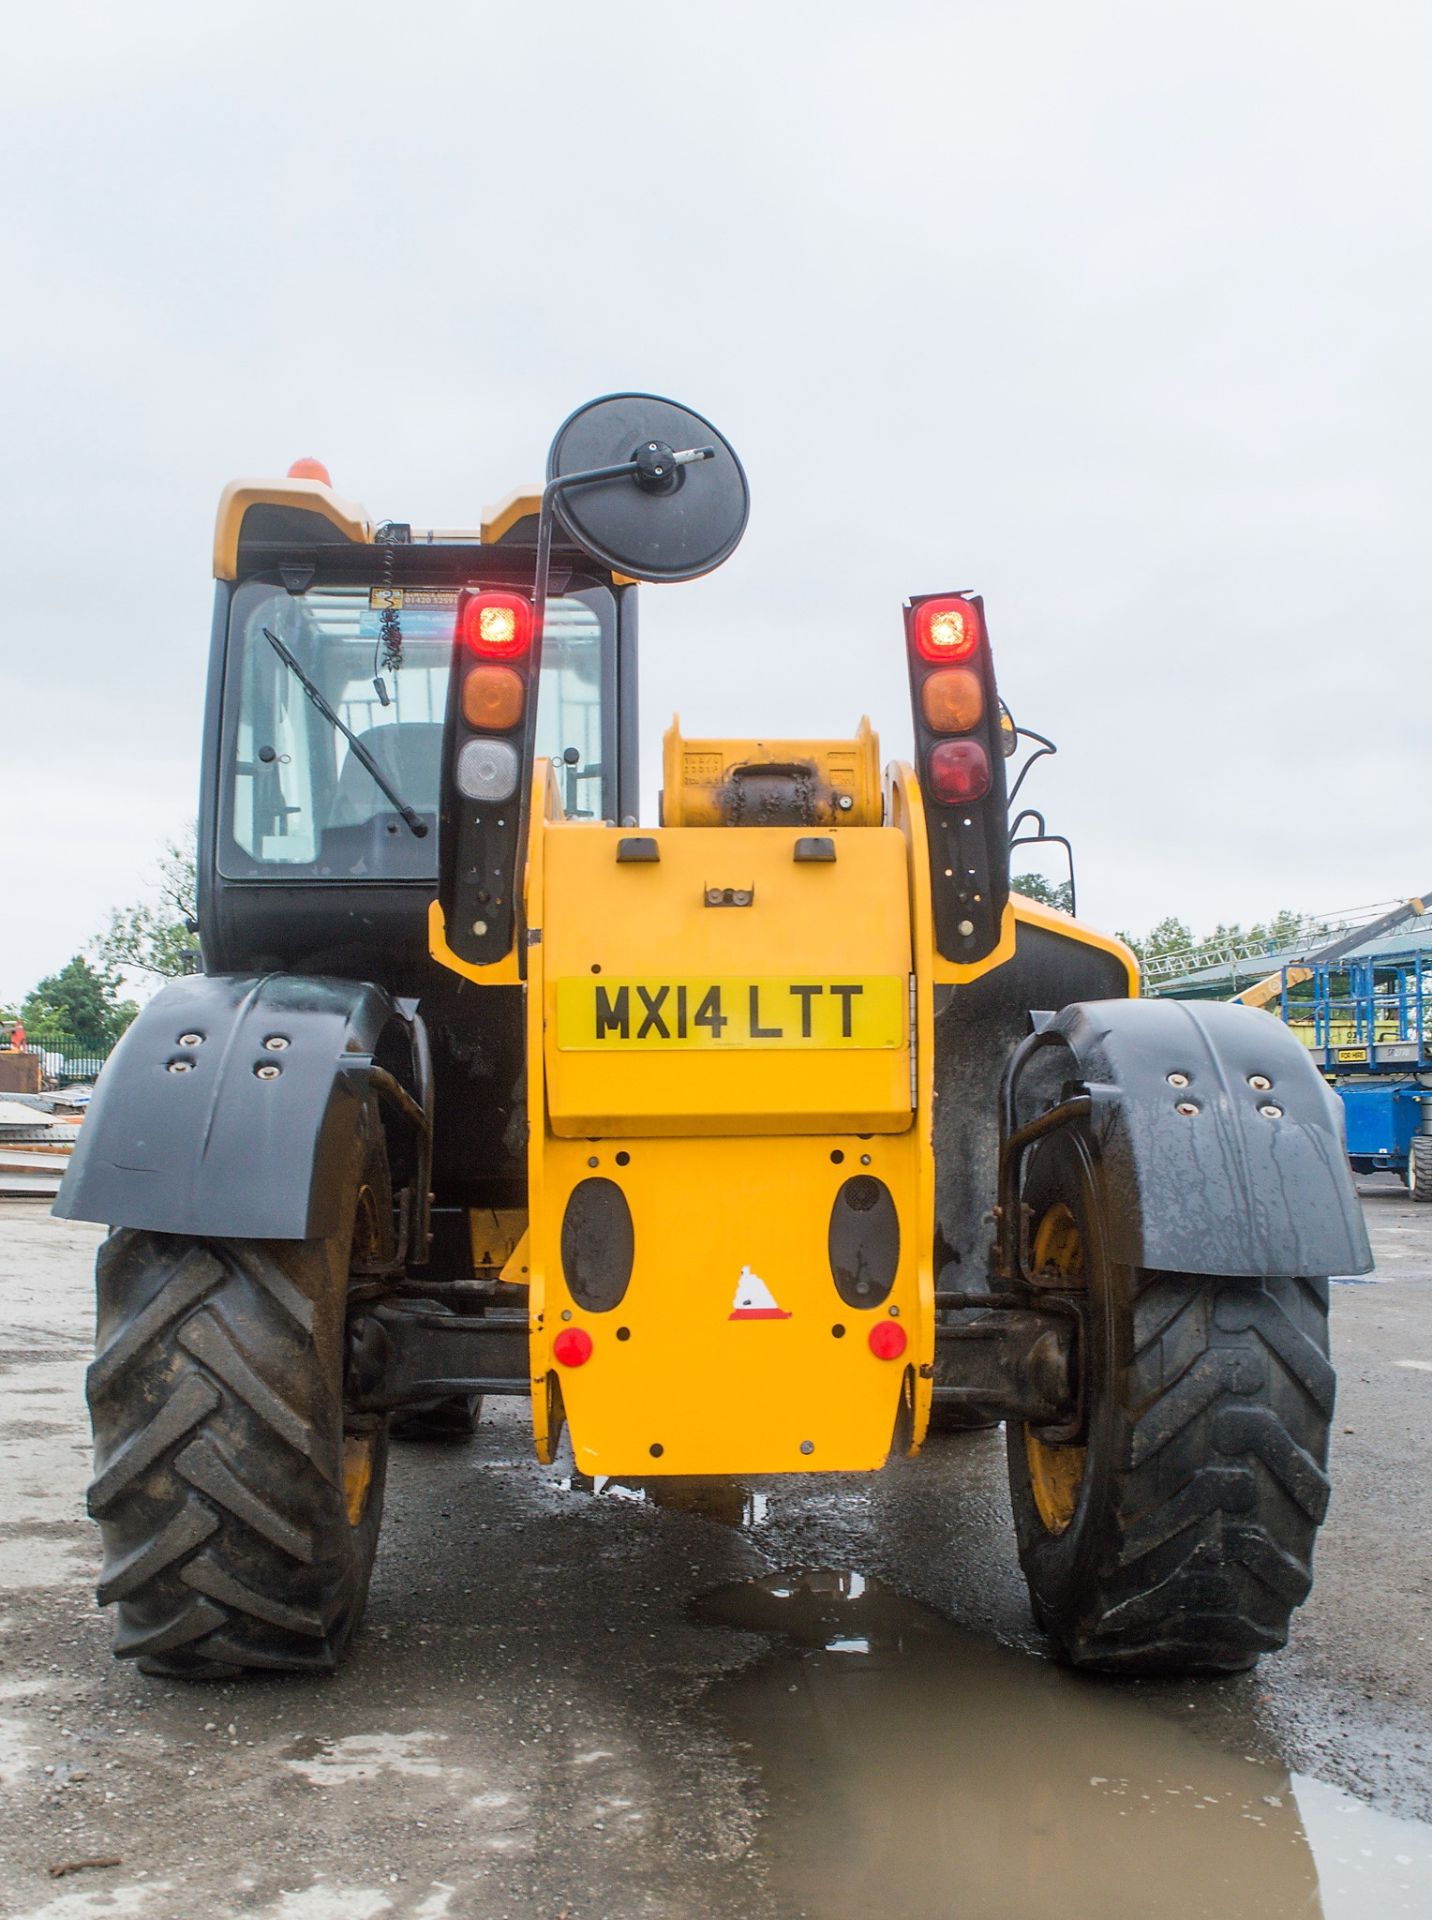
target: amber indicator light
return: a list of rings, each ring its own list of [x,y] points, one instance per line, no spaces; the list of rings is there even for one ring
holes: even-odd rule
[[[498,732],[507,731],[516,726],[522,717],[525,701],[525,688],[521,676],[508,666],[485,665],[472,668],[467,674],[462,685],[462,714],[467,724],[476,729]]]
[[[979,674],[967,668],[946,668],[929,674],[921,689],[921,703],[925,719],[933,730],[942,733],[965,733],[978,726],[984,715],[984,694]]]

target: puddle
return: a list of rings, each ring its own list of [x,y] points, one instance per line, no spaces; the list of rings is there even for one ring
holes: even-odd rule
[[[561,1490],[583,1492],[593,1497],[626,1500],[690,1514],[734,1528],[751,1529],[764,1524],[769,1508],[769,1495],[751,1490],[739,1482],[722,1478],[665,1476],[647,1480],[571,1474],[555,1482]]]
[[[708,1622],[786,1635],[798,1645],[718,1686],[712,1700],[759,1766],[766,1797],[757,1844],[785,1914],[821,1920],[1084,1920],[1372,1920],[1432,1912],[1432,1827],[1383,1815],[1331,1787],[1206,1745],[1124,1690],[999,1647],[859,1574],[824,1572],[763,1578],[704,1595],[696,1610]]]
[[[427,1750],[436,1742],[448,1737],[423,1731],[404,1734],[379,1733],[350,1735],[333,1741],[314,1736],[299,1736],[291,1742],[284,1763],[317,1787],[342,1787],[383,1773],[436,1780],[454,1771]]]

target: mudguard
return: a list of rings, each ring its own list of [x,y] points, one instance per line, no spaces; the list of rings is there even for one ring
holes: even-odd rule
[[[1205,1275],[1311,1277],[1368,1272],[1374,1262],[1346,1157],[1341,1108],[1301,1044],[1268,1013],[1227,1005],[1168,1000],[1111,1000],[1070,1004],[1044,1026],[1015,1099],[1019,1123],[1079,1082],[1094,1096],[1089,1129],[1106,1193],[1109,1251],[1117,1262],[1150,1269]]]
[[[998,1089],[1012,1051],[1029,1031],[1033,1010],[1126,995],[1132,987],[1127,967],[1101,944],[1091,944],[1077,922],[1048,912],[1033,920],[1022,897],[1012,894],[1018,924],[1015,956],[967,985],[936,989],[934,1142],[936,1167],[937,1269],[945,1286],[978,1285],[989,1264],[996,1197],[999,1136],[997,1121]]]
[[[361,1121],[374,1054],[425,1105],[425,1049],[416,1016],[377,986],[336,978],[212,975],[173,980],[142,1010],[105,1066],[53,1210],[56,1215],[154,1231],[217,1238],[309,1239],[337,1232],[352,1142]]]

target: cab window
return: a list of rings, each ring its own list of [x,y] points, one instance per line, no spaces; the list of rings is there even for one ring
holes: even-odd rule
[[[456,614],[456,588],[403,589],[400,661],[386,661],[377,590],[367,585],[316,586],[296,596],[270,584],[247,583],[233,597],[227,667],[223,821],[219,867],[229,877],[315,877],[435,880],[442,738]],[[538,696],[536,750],[554,761],[570,815],[610,819],[615,811],[615,605],[608,589],[593,588],[549,601]],[[325,718],[267,637],[273,632],[368,751],[395,790],[430,826],[426,839],[414,836],[340,731]]]

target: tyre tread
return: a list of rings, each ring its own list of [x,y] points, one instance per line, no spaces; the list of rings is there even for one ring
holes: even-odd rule
[[[1297,1280],[1228,1281],[1199,1276],[1162,1275],[1163,1286],[1181,1291],[1187,1304],[1176,1316],[1160,1316],[1159,1352],[1198,1340],[1202,1350],[1166,1385],[1153,1376],[1155,1345],[1146,1341],[1129,1370],[1130,1458],[1117,1479],[1118,1545],[1065,1644],[1076,1665],[1126,1673],[1242,1670],[1286,1642],[1289,1615],[1310,1590],[1313,1541],[1328,1504],[1329,1483],[1323,1467],[1335,1376],[1316,1335],[1325,1333],[1325,1309],[1313,1283]],[[1146,1287],[1139,1305],[1164,1291]]]
[[[1121,1300],[1105,1382],[1113,1414],[1100,1497],[1077,1511],[1068,1538],[1046,1531],[1032,1501],[1019,1430],[1011,1434],[1010,1459],[1021,1555],[1037,1616],[1067,1659],[1077,1666],[1127,1674],[1241,1670],[1286,1642],[1290,1615],[1311,1590],[1313,1543],[1328,1506],[1327,1447],[1336,1380],[1327,1352],[1328,1289],[1326,1279],[1222,1277],[1109,1268],[1109,1298]],[[1066,1198],[1076,1155],[1061,1147],[1052,1152],[1037,1188],[1033,1167],[1027,1185],[1049,1201]]]
[[[322,1307],[345,1282],[334,1243],[198,1241],[120,1229],[104,1244],[98,1262],[100,1345],[86,1382],[95,1430],[97,1472],[88,1499],[105,1541],[98,1598],[117,1607],[114,1653],[168,1677],[211,1678],[245,1671],[332,1671],[361,1613],[382,1491],[381,1453],[372,1527],[361,1550],[350,1531],[342,1495],[341,1319]]]

